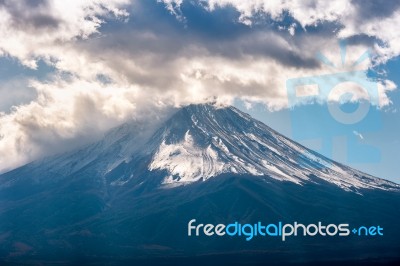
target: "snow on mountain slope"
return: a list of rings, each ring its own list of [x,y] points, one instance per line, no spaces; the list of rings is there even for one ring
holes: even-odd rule
[[[366,174],[328,159],[292,141],[276,132],[267,126],[233,107],[220,108],[210,105],[192,105],[182,109],[169,120],[165,125],[153,138],[158,139],[160,143],[154,153],[148,169],[152,171],[157,170],[166,170],[169,174],[164,178],[163,183],[175,186],[208,179],[224,173],[247,174],[257,176],[267,176],[277,180],[293,182],[300,185],[306,182],[316,182],[315,177],[338,186],[346,190],[353,190],[364,188],[397,189],[398,185]]]
[[[103,177],[122,163],[130,161],[134,155],[139,153],[141,148],[148,140],[154,132],[170,115],[166,114],[166,117],[159,117],[158,121],[152,121],[151,124],[146,121],[132,121],[121,125],[111,130],[101,139],[76,150],[44,158],[30,163],[0,176],[0,187],[9,187],[18,182],[23,182],[23,179],[28,177],[32,179],[36,182],[53,182],[86,170],[104,182]]]
[[[218,107],[211,105],[191,105],[177,110],[167,121],[166,116],[157,123],[137,122],[126,123],[112,130],[101,140],[80,149],[34,162],[0,176],[0,188],[10,187],[28,177],[37,182],[55,181],[65,178],[88,176],[99,180],[105,186],[134,186],[145,183],[158,186],[151,180],[147,180],[150,174],[159,176],[161,180],[157,185],[165,188],[178,186],[206,180],[217,177],[222,174],[250,175],[267,181],[273,179],[302,185],[309,182],[316,183],[328,182],[347,191],[355,191],[365,188],[369,189],[400,190],[400,185],[374,177],[333,161],[287,138],[246,114],[233,107]]]
[[[212,149],[210,145],[206,148],[196,147],[193,139],[188,130],[183,140],[179,143],[167,145],[164,141],[161,145],[152,162],[149,167],[150,171],[157,169],[166,169],[170,172],[171,176],[167,177],[164,183],[174,183],[173,175],[179,176],[180,182],[187,182],[196,181],[201,178],[206,179],[210,177],[218,175],[220,173],[226,172],[230,169],[223,169],[226,167],[223,162],[219,159],[216,151]],[[192,169],[189,172],[188,169]]]

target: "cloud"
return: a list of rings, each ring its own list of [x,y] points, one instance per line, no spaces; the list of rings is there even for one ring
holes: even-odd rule
[[[105,131],[127,120],[134,119],[140,121],[146,121],[147,124],[158,123],[163,115],[167,116],[170,110],[166,105],[160,102],[153,102],[154,98],[146,100],[146,96],[139,87],[135,86],[122,87],[93,82],[88,82],[74,78],[68,81],[56,80],[49,84],[45,84],[35,81],[31,81],[30,86],[35,89],[38,95],[36,100],[29,103],[13,107],[11,112],[0,114],[0,166],[3,171],[14,167],[42,156],[64,151],[92,141],[102,136]]]
[[[125,0],[115,0],[107,1],[106,5],[102,1],[96,0],[84,1],[74,0],[68,1],[28,0],[20,1],[2,0],[0,3],[0,30],[2,37],[0,40],[0,55],[6,55],[17,58],[26,66],[33,68],[37,68],[37,60],[41,58],[50,62],[57,60],[57,56],[51,49],[62,46],[79,39],[84,39],[98,32],[99,28],[104,21],[102,17],[113,15],[119,17],[128,15],[121,7],[128,2]]]
[[[273,111],[289,107],[285,81],[291,78],[326,75],[343,71],[366,70],[375,63],[367,59],[357,66],[352,65],[368,49],[380,52],[379,59],[382,62],[396,55],[395,43],[386,42],[383,47],[377,40],[384,41],[398,31],[382,33],[389,24],[396,21],[398,11],[384,10],[370,21],[361,17],[375,9],[348,1],[331,2],[313,1],[255,1],[214,0],[197,2],[177,0],[136,0],[86,1],[52,1],[48,0],[22,1],[0,0],[0,55],[17,60],[23,68],[38,69],[38,62],[43,62],[52,68],[46,79],[31,76],[21,78],[22,84],[15,81],[0,82],[0,93],[8,95],[0,100],[0,159],[0,172],[52,153],[65,151],[99,137],[107,130],[129,119],[151,119],[160,110],[169,110],[168,107],[216,100],[222,103],[232,103],[235,98],[262,103]],[[383,78],[378,80],[379,99],[374,104],[381,107],[391,104],[387,93],[398,87],[392,82]],[[348,37],[346,63],[342,65],[341,54],[337,41],[338,36]],[[318,51],[324,54],[336,67],[321,63],[315,56]],[[362,91],[355,89],[352,101],[364,100],[367,96]],[[324,103],[327,98],[320,95],[315,102]],[[373,20],[382,21],[382,25]],[[357,18],[361,23],[356,25]]]
[[[357,131],[353,131],[353,134],[359,138],[360,140],[364,140],[364,136],[360,133]]]
[[[400,33],[395,30],[400,21],[400,2],[396,1],[375,1],[341,0],[337,1],[299,0],[288,1],[276,0],[250,0],[246,1],[236,0],[202,0],[202,6],[211,12],[219,8],[230,7],[234,7],[240,14],[238,20],[247,25],[253,25],[259,21],[259,14],[265,14],[275,21],[284,21],[286,12],[305,29],[324,23],[329,22],[340,25],[337,30],[338,37],[345,38],[360,35],[375,37],[382,42],[376,45],[376,49],[380,54],[380,63],[385,62],[391,58],[400,55]],[[179,10],[184,3],[180,0],[164,0],[168,8]],[[286,27],[292,35],[294,31],[293,25]]]
[[[170,13],[177,17],[180,21],[184,21],[184,18],[180,9],[181,4],[182,6],[183,0],[157,0],[158,3],[163,2]]]
[[[25,78],[14,78],[0,84],[0,96],[1,94],[0,103],[0,113],[9,111],[13,106],[17,106],[27,104],[31,101],[35,100],[37,98],[37,94],[33,88],[29,86],[29,81]]]

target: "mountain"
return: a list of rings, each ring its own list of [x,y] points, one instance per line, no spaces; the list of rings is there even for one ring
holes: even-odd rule
[[[227,260],[231,262],[247,262],[251,256],[251,262],[300,263],[338,261],[385,263],[400,260],[399,231],[396,224],[400,216],[400,185],[367,174],[331,160],[287,138],[233,107],[219,107],[212,105],[191,105],[178,110],[159,127],[157,123],[133,122],[124,124],[112,130],[101,140],[80,149],[33,162],[0,176],[0,261],[7,263],[53,263],[66,264],[86,262],[97,264],[138,260],[142,263],[149,260],[155,261],[168,259],[172,264]],[[205,223],[256,222],[263,221],[347,223],[357,225],[381,225],[388,233],[379,238],[359,237],[325,239],[301,237],[285,242],[274,239],[257,238],[251,241],[224,236],[220,238],[188,237],[188,222],[192,219]]]

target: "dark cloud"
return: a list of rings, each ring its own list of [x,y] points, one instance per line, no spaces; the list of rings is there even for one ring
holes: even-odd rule
[[[12,18],[12,24],[14,28],[21,29],[19,28],[34,30],[53,30],[57,29],[60,23],[59,19],[58,19],[48,12],[49,4],[47,0],[32,0],[16,1],[4,0],[0,2],[0,8],[5,8]]]
[[[369,20],[372,18],[383,18],[391,16],[395,12],[400,9],[400,1],[394,0],[395,1],[389,0],[352,0],[352,2],[355,6],[358,14],[359,20]]]
[[[239,61],[245,58],[252,57],[256,60],[272,60],[289,67],[304,68],[319,68],[319,62],[315,60],[315,53],[310,53],[305,46],[303,35],[291,36],[287,30],[279,31],[276,22],[269,24],[262,24],[251,27],[237,21],[240,14],[232,7],[225,7],[209,12],[197,3],[185,1],[181,7],[182,12],[185,16],[185,21],[179,21],[161,4],[154,1],[142,1],[135,2],[131,10],[131,20],[127,23],[112,21],[102,26],[101,31],[104,37],[87,40],[83,40],[79,45],[84,52],[107,62],[111,67],[127,77],[131,81],[149,87],[167,87],[174,84],[176,77],[171,77],[171,72],[164,69],[173,69],[174,61],[183,58],[190,58],[206,56],[222,57],[234,61]],[[292,24],[293,20],[288,19],[281,22],[285,26]],[[141,70],[129,66],[130,63],[141,66]],[[142,71],[147,69],[152,71]]]

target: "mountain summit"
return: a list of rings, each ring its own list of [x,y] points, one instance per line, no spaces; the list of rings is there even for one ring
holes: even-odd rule
[[[284,181],[292,182],[300,185],[306,182],[318,182],[318,178],[338,186],[346,190],[355,190],[360,188],[396,189],[400,188],[396,184],[376,178],[333,161],[285,137],[259,121],[233,107],[220,108],[210,105],[190,105],[177,112],[153,137],[157,144],[149,167],[149,171],[158,170],[166,170],[168,174],[163,181],[163,184],[177,185],[202,180],[206,180],[224,173],[247,174]]]
[[[355,191],[363,189],[399,190],[400,186],[394,183],[374,177],[331,160],[289,139],[234,107],[219,107],[208,104],[188,105],[180,109],[158,128],[144,123],[126,123],[110,131],[102,140],[77,150],[31,163],[2,176],[2,186],[23,178],[25,183],[27,175],[39,182],[48,179],[60,179],[85,174],[98,177],[110,186],[136,185],[150,182],[152,186],[168,188],[207,180],[223,174],[250,175],[267,181],[272,179],[284,182],[290,182],[300,185],[307,183],[330,183],[347,191]],[[157,173],[158,184],[153,180],[147,180],[143,177]]]
[[[278,262],[299,262],[299,258],[306,262],[313,258],[353,260],[360,258],[377,258],[398,259],[400,233],[397,229],[400,205],[400,185],[374,177],[331,160],[287,138],[235,108],[210,105],[190,105],[176,111],[168,120],[159,123],[131,122],[112,129],[102,140],[73,151],[36,161],[4,174],[0,175],[0,264],[24,264],[28,261],[63,265],[89,263],[94,264],[119,261],[122,265],[131,264],[123,260],[139,260],[143,258],[191,258],[201,256],[220,256],[221,261],[236,262],[243,256],[256,256],[260,262],[272,259]],[[239,238],[195,238],[187,236],[187,222],[193,219],[212,224],[237,222],[254,224],[263,221],[348,223],[358,225],[378,225],[388,232],[379,238],[298,238],[282,243],[272,239],[258,238],[249,242]],[[184,260],[178,262],[184,265],[190,264]]]

